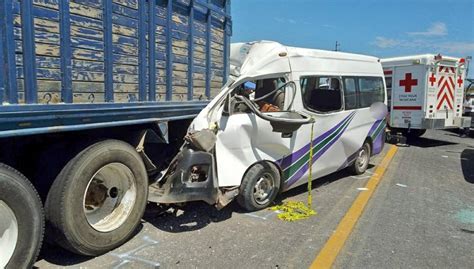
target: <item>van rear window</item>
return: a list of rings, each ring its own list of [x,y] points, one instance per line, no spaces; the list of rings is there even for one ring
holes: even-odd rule
[[[344,96],[345,110],[349,110],[354,109],[370,107],[373,103],[380,102],[384,102],[385,98],[385,91],[382,77],[343,77],[344,87]]]
[[[369,107],[374,103],[377,102],[384,102],[384,89],[383,82],[382,78],[372,77],[365,77],[363,78],[358,78],[359,85],[360,99],[360,108]]]

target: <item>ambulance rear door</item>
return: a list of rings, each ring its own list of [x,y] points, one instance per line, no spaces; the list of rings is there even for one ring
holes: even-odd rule
[[[390,126],[397,128],[401,128],[422,129],[422,121],[425,116],[426,82],[427,72],[427,65],[418,64],[420,65],[396,66],[392,68],[392,90],[391,99]]]
[[[453,65],[438,65],[432,68],[428,78],[429,96],[427,109],[432,118],[445,120],[445,127],[455,126],[454,118],[461,113],[463,76],[462,73],[458,79],[457,68]]]

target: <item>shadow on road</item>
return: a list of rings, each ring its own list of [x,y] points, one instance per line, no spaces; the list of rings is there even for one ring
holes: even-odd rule
[[[76,254],[72,253],[58,246],[46,243],[43,246],[39,256],[38,260],[45,260],[48,262],[57,266],[71,266],[88,261],[89,260],[94,258],[92,257],[83,256]]]
[[[462,170],[465,180],[470,183],[474,184],[474,150],[470,149],[465,149],[461,154],[461,162]]]
[[[215,207],[202,202],[190,202],[181,207],[173,207],[165,211],[158,215],[153,215],[148,213],[144,216],[144,220],[148,222],[157,228],[163,231],[174,233],[188,232],[201,229],[213,222],[219,222],[230,218],[235,210],[235,206],[234,203],[219,211]]]
[[[232,213],[247,213],[235,201],[220,211],[214,207],[203,202],[194,202],[188,203],[181,207],[172,207],[166,210],[153,209],[153,204],[148,210],[143,219],[148,222],[160,230],[172,233],[179,233],[199,230],[214,222],[224,221],[232,217]],[[353,175],[344,169],[340,171],[318,179],[313,180],[312,189],[316,189],[320,187],[341,179]],[[307,184],[304,184],[281,194],[276,197],[274,204],[281,204],[284,199],[298,195],[307,192]],[[368,169],[375,167],[370,164]]]
[[[60,267],[69,266],[73,266],[78,264],[83,263],[95,258],[96,257],[85,256],[73,253],[66,250],[53,243],[49,243],[54,239],[50,238],[46,238],[45,242],[42,248],[39,256],[37,261],[44,260],[52,264]],[[132,238],[139,233],[143,229],[143,225],[141,223],[134,232]]]
[[[411,146],[423,148],[429,148],[442,146],[453,145],[459,144],[457,143],[442,140],[427,138],[423,137],[419,137],[419,138],[408,140],[408,144]]]

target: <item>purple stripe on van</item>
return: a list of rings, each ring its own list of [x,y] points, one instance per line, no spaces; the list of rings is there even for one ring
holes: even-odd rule
[[[312,165],[334,144],[342,135],[348,127],[350,125],[350,121],[352,121],[353,117],[352,117],[347,120],[349,121],[346,126],[342,129],[332,141],[327,144],[313,156]],[[286,182],[285,183],[285,189],[287,189],[301,178],[309,169],[309,164],[307,163],[297,172]],[[352,116],[356,113],[352,113],[352,114],[348,116]]]
[[[303,156],[310,150],[310,143],[309,143],[297,151],[277,161],[280,165],[281,169],[284,170]],[[335,126],[320,136],[313,140],[313,146],[319,143],[325,139],[346,122],[349,118],[355,114],[355,112],[353,112],[350,114],[343,120]]]

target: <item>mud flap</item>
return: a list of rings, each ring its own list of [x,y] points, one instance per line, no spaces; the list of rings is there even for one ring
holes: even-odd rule
[[[218,197],[218,187],[216,174],[214,170],[214,156],[210,153],[199,151],[195,151],[185,146],[173,161],[163,179],[158,182],[154,183],[149,186],[149,194],[148,201],[153,202],[167,204],[176,203],[180,203],[192,201],[204,201],[212,205],[216,204]]]

